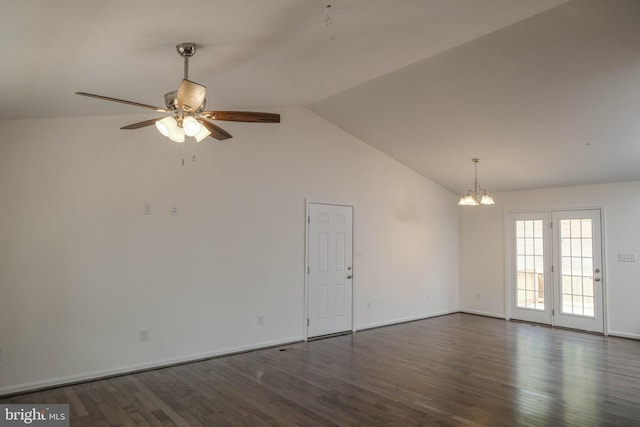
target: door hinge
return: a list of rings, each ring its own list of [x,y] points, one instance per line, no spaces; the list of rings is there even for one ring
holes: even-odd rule
[[[307,326],[311,325],[310,324],[310,319],[307,319]]]
[[[310,223],[310,216],[308,216],[308,223]]]
[[[307,273],[309,276],[310,272],[310,267],[307,267]]]
[[[552,316],[556,315],[555,314],[555,309],[552,309]]]
[[[552,274],[554,271],[554,267],[555,266],[551,265],[551,270]]]
[[[550,222],[550,228],[553,229],[553,222]]]

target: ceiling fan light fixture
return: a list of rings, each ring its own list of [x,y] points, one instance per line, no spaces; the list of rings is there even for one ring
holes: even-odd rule
[[[202,126],[193,116],[188,116],[183,119],[183,125],[184,133],[188,136],[194,137],[200,133]]]
[[[183,130],[179,127],[177,122],[175,118],[171,116],[167,116],[161,120],[156,121],[155,125],[159,132],[170,139],[175,142],[184,142],[185,138],[185,134]]]
[[[172,132],[167,136],[173,141],[179,143],[184,143],[185,139],[185,135],[183,130],[179,128],[173,132]]]
[[[171,121],[175,126],[175,121],[172,117],[168,116],[161,120],[155,121],[155,125],[159,132],[164,136],[169,136],[171,127]]]
[[[210,135],[212,133],[204,126],[200,125],[200,132],[196,135],[193,137],[195,138],[198,143]]]

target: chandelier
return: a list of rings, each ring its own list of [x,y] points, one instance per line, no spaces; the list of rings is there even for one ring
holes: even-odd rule
[[[496,204],[493,198],[485,189],[480,187],[477,177],[477,166],[479,159],[475,158],[471,160],[474,162],[475,173],[475,177],[474,188],[463,193],[460,198],[458,205],[467,206],[490,205]]]

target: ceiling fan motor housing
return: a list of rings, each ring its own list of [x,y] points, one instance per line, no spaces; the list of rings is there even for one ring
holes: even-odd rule
[[[166,105],[168,110],[174,111],[174,113],[181,109],[178,108],[178,90],[173,90],[164,94],[164,105]],[[206,97],[202,103],[194,113],[198,114],[204,111],[207,107],[207,99]]]
[[[177,112],[179,110],[178,103],[178,91],[167,92],[164,96],[165,104],[167,108],[173,112]],[[206,104],[207,102],[206,97],[201,105],[197,109],[194,113],[198,114],[202,112],[206,109]]]
[[[176,111],[178,109],[177,104],[178,106],[177,95],[177,91],[170,91],[164,95],[165,104],[168,109],[172,111]]]

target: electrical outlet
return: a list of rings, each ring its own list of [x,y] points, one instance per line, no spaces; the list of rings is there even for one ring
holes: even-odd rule
[[[147,329],[142,329],[144,330],[140,330],[139,338],[140,342],[145,342],[149,340],[149,330]]]
[[[427,294],[426,297],[427,302],[431,301],[430,300],[430,294]]]
[[[481,293],[479,292],[476,293],[476,298],[477,300],[481,299]]]
[[[151,204],[149,203],[144,203],[143,208],[143,214],[146,215],[151,215]]]
[[[178,215],[178,207],[176,206],[172,206],[170,209],[170,214],[174,216]]]
[[[371,309],[372,305],[370,301],[367,301],[367,305],[366,303],[367,309]]]
[[[257,318],[257,325],[263,325],[264,323],[264,315],[263,317],[262,315]]]

